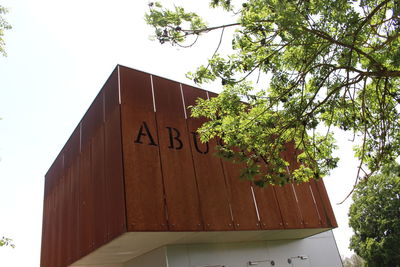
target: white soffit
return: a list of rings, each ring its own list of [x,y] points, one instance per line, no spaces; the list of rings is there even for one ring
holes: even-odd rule
[[[118,237],[86,256],[72,264],[71,267],[92,267],[96,266],[101,267],[116,267],[121,266],[121,264],[152,250],[162,246],[176,244],[216,243],[233,242],[265,241],[278,240],[298,239],[307,237],[329,230],[328,228],[319,228],[317,229],[296,229],[274,230],[242,231],[190,232],[128,232]]]

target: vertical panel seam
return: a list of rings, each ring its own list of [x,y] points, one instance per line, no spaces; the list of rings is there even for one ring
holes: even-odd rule
[[[282,224],[283,222],[283,228],[287,228],[286,227],[287,220],[286,222],[282,213],[282,209],[278,198],[277,195],[277,193],[275,189],[275,186],[272,186],[272,189],[274,193],[274,197],[276,198],[276,201],[278,208],[281,219]]]
[[[300,223],[303,227],[304,229],[304,224],[305,226],[303,215],[301,211],[300,206],[296,192],[295,188],[294,187],[293,183],[288,184],[289,188],[290,186],[291,191],[293,194],[295,198],[296,205],[298,214],[300,217]],[[288,156],[286,152],[283,156],[284,160],[288,161],[289,163],[289,159],[291,162],[291,158],[288,159],[289,155]],[[287,165],[286,170],[289,174],[290,172],[289,167]],[[297,215],[296,217],[298,217]]]
[[[329,211],[328,213],[327,208],[325,205],[325,201],[321,198],[323,198],[321,192],[321,191],[318,186],[317,181],[315,181],[316,187],[317,190],[320,196],[322,204],[323,209],[326,216],[328,227],[333,227],[333,225],[331,219],[329,215]]]
[[[280,225],[284,227],[283,223],[284,223],[283,217],[280,206],[279,207],[279,202],[277,197],[276,192],[273,186],[269,185],[273,188],[271,188],[272,190],[273,198],[275,199],[275,203],[277,203],[279,212],[280,220]]]
[[[120,67],[118,64],[117,68],[118,84],[118,97],[119,105],[121,105],[121,93],[120,78]]]
[[[106,91],[107,87],[105,87],[103,94],[103,121],[102,125],[103,131],[103,180],[105,187],[105,196],[106,202],[110,203],[110,191],[109,180],[106,174],[107,159],[106,150],[107,143],[106,122]],[[106,232],[104,238],[105,242],[109,241],[110,239],[110,222],[106,220],[106,224],[105,228]],[[119,69],[117,69],[117,82],[119,85]],[[118,92],[119,90],[119,86],[117,86]],[[109,116],[108,121],[111,120]],[[107,212],[107,207],[105,207],[106,211]],[[107,213],[106,214],[107,217]]]
[[[76,174],[77,176],[75,180],[76,189],[75,187],[76,192],[75,193],[77,197],[76,202],[77,202],[76,221],[76,232],[77,230],[76,237],[76,245],[77,243],[76,253],[74,261],[79,258],[81,254],[80,249],[80,241],[79,237],[80,229],[80,208],[81,210],[80,203],[80,182],[79,184],[80,178],[80,170],[81,166],[80,162],[81,154],[79,151],[77,158],[76,159],[77,168],[76,169]]]
[[[198,184],[198,179],[196,170],[196,166],[194,160],[193,153],[192,142],[190,142],[190,134],[187,117],[186,114],[186,106],[183,93],[182,85],[180,82],[180,89],[183,106],[184,113],[185,119],[185,124],[187,131],[190,152],[194,173],[196,188],[198,199],[199,210],[200,220],[201,221],[203,230],[206,230],[206,226],[204,218],[204,214],[201,203],[200,192]]]
[[[184,115],[185,119],[187,119],[186,105],[185,102],[183,92],[182,84],[180,83],[179,82],[180,88],[180,89],[182,100]],[[188,130],[189,132],[189,129]]]
[[[153,79],[153,75],[150,74],[151,89],[152,93],[153,105],[153,109],[155,113],[156,111],[156,104],[155,95],[154,88]]]
[[[235,219],[233,215],[232,200],[232,194],[231,187],[228,181],[229,178],[228,178],[224,168],[224,165],[222,159],[218,157],[218,161],[219,161],[224,179],[225,186],[226,190],[228,204],[231,218],[231,225],[233,230],[235,230]],[[209,99],[210,101],[210,96],[209,91],[206,91],[208,101]],[[218,145],[217,139],[216,141],[216,145]]]
[[[232,192],[231,187],[228,181],[229,178],[228,177],[225,171],[224,166],[224,165],[221,158],[218,158],[218,159],[220,163],[224,179],[226,191],[228,195],[227,194],[229,208],[231,217],[232,229],[235,230],[235,219],[233,215],[232,200]],[[208,96],[208,91],[207,94]],[[218,143],[217,144],[218,146]]]
[[[307,186],[308,190],[311,195],[313,202],[315,208],[318,216],[320,226],[321,224],[322,226],[322,219],[316,203],[316,202],[311,186],[311,185],[308,181]]]
[[[79,124],[79,155],[82,151],[82,120]]]
[[[127,232],[128,228],[128,223],[126,193],[125,169],[124,158],[124,154],[123,137],[122,130],[123,132],[122,117],[122,111],[121,90],[121,80],[120,67],[118,64],[117,68],[118,78],[118,87],[119,101],[118,105],[119,117],[120,139],[122,162],[121,160],[122,170],[122,178],[123,184],[122,182],[123,190],[123,195],[124,201],[123,199],[124,207],[124,212],[125,210],[124,219],[125,225],[121,225],[122,231]]]
[[[292,182],[290,185],[290,187],[294,195],[296,203],[298,214],[299,212],[301,225],[305,226],[305,223],[302,212],[301,211],[300,206],[297,195],[295,188],[293,184]]]
[[[150,73],[151,85],[151,86],[153,101],[154,119],[155,123],[158,147],[158,151],[160,167],[161,176],[163,188],[163,194],[164,212],[166,223],[166,230],[170,230],[170,221],[166,196],[166,192],[165,185],[163,169],[162,158],[160,144],[159,130],[156,111],[155,91],[154,90],[153,77]]]
[[[317,204],[317,208],[319,213],[321,217],[321,225],[324,226],[328,226],[328,221],[327,217],[328,217],[324,207],[324,204],[321,197],[314,179],[312,179],[311,181],[310,179],[311,190],[315,198]],[[320,213],[320,209],[322,210]],[[315,193],[314,191],[315,189]]]
[[[90,210],[91,220],[95,220],[94,201],[94,193],[93,191],[94,187],[93,182],[94,184],[93,169],[93,155],[92,151],[93,143],[93,136],[92,136],[89,141],[89,161],[90,165],[89,169],[90,189]],[[94,242],[95,240],[94,236],[95,232],[93,226],[91,229],[91,233],[90,238],[89,247],[86,254],[89,254],[93,249],[95,244]]]
[[[105,171],[106,165],[106,134],[105,113],[105,91],[104,89],[103,96],[103,122],[101,128],[102,128],[103,140],[103,149],[102,147],[103,153],[103,164],[102,168],[103,176],[103,186],[105,186],[105,201],[109,203],[109,198],[110,196],[109,191],[108,180],[106,176],[106,169]],[[105,233],[103,233],[103,239],[104,245],[108,240],[109,242],[109,237],[108,230],[110,226],[109,218],[107,221],[107,209],[105,209],[105,219],[104,217],[105,225]]]
[[[250,185],[252,196],[254,204],[256,211],[257,218],[259,223],[259,226],[261,226],[261,222],[259,213],[259,209],[256,201],[254,189],[252,185]]]

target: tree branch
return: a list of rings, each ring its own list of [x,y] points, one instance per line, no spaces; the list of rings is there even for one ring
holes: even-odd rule
[[[377,6],[369,13],[361,23],[357,29],[356,30],[354,34],[355,37],[361,30],[364,26],[381,8],[389,2],[392,0],[386,0],[382,2]]]
[[[341,42],[328,35],[328,34],[319,30],[308,29],[308,28],[303,26],[302,29],[308,32],[316,35],[324,39],[340,46],[348,48],[353,50],[362,55],[368,59],[375,65],[381,69],[385,69],[384,67],[371,56],[360,49],[352,45]]]

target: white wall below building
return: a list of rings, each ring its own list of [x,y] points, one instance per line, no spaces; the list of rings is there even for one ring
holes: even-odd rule
[[[220,243],[198,244],[176,245],[170,245],[159,248],[138,257],[125,263],[122,267],[246,267],[253,266],[258,267],[277,266],[292,267],[290,266],[303,267],[341,267],[342,265],[337,247],[331,230],[305,239],[293,240],[271,241],[257,241],[233,243]],[[291,258],[291,264],[287,261]],[[274,265],[271,265],[271,261],[274,261]]]
[[[122,266],[120,267],[168,267],[167,256],[167,249],[166,247],[162,247],[154,250],[145,254],[135,258],[127,262]]]

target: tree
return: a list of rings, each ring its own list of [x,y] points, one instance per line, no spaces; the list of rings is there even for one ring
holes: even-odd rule
[[[354,234],[351,239],[350,248],[352,249],[366,261],[366,266],[400,266],[400,188],[400,164],[392,165],[385,168],[381,174],[372,176],[358,184],[353,195],[353,203],[350,208],[349,217],[349,225],[354,229]]]
[[[355,138],[361,140],[359,145],[355,147],[355,154],[360,160],[357,179],[374,174],[384,165],[400,155],[399,90],[400,78],[400,2],[396,0],[361,0],[357,1],[339,0],[244,0],[239,8],[235,8],[230,0],[212,0],[210,6],[222,8],[236,19],[230,24],[210,26],[195,13],[185,11],[184,7],[165,8],[159,3],[150,3],[150,10],[146,15],[146,21],[155,28],[155,38],[162,43],[183,46],[191,46],[190,42],[209,32],[220,30],[222,40],[226,28],[235,27],[236,31],[232,37],[232,53],[224,55],[217,49],[206,65],[201,66],[194,72],[188,74],[197,84],[220,79],[224,88],[220,96],[207,100],[198,100],[197,105],[192,108],[192,116],[209,119],[199,130],[203,143],[215,137],[222,140],[224,145],[219,147],[221,156],[236,162],[246,162],[246,167],[241,174],[259,185],[307,181],[312,178],[320,178],[327,175],[329,171],[337,166],[338,158],[332,156],[332,151],[336,148],[333,129],[338,128],[353,132]],[[281,158],[281,154],[288,144],[294,144],[298,152],[298,161],[302,163],[297,170],[289,170],[287,161]],[[254,83],[258,76],[269,76],[269,83],[260,85]]]
[[[3,236],[0,240],[0,247],[5,246],[9,246],[13,248],[15,248],[15,246],[12,240],[12,239],[4,237]]]
[[[6,30],[11,29],[11,25],[1,16],[7,13],[7,9],[0,5],[0,53],[4,55],[2,56],[6,56],[5,47],[5,43],[3,39],[5,29]]]
[[[350,258],[346,257],[347,258],[342,258],[343,266],[344,267],[362,267],[364,263],[364,261],[361,257],[356,254],[353,254]]]

